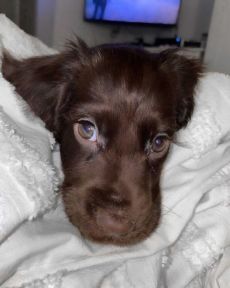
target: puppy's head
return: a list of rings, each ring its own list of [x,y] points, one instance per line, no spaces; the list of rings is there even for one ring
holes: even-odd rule
[[[162,168],[175,132],[186,125],[191,116],[194,104],[193,97],[194,89],[201,71],[200,65],[195,61],[189,60],[169,51],[154,55],[142,50],[116,46],[104,46],[89,49],[84,43],[78,45],[72,44],[70,48],[61,54],[18,61],[5,54],[3,61],[3,73],[7,79],[15,85],[18,92],[29,104],[37,115],[43,119],[49,129],[53,131],[60,143],[62,160],[65,177],[62,190],[66,212],[71,222],[78,227],[82,234],[88,238],[100,242],[121,245],[134,244],[146,238],[157,227],[160,218],[161,206],[159,183]]]

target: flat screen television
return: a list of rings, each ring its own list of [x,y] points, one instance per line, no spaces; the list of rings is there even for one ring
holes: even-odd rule
[[[176,25],[180,8],[181,0],[85,0],[84,13],[84,18],[89,21],[98,21],[132,23],[152,24],[163,25]]]

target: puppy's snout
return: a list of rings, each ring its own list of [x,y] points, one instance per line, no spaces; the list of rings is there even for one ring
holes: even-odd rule
[[[100,227],[109,234],[113,235],[113,236],[117,234],[123,234],[129,231],[129,226],[128,221],[124,215],[124,211],[116,209],[117,210],[112,211],[112,212],[105,209],[98,209],[97,213],[96,214],[96,221],[99,227]]]
[[[124,196],[126,195],[125,191],[117,191],[113,188],[107,187],[109,188],[102,188],[104,189],[99,188],[95,188],[91,190],[91,196],[90,198],[93,203],[93,207],[94,206],[106,209],[108,208],[115,209],[126,208],[130,205],[130,201]]]
[[[114,235],[126,233],[130,227],[128,217],[128,212],[131,206],[129,201],[120,193],[116,191],[113,188],[101,189],[96,188],[91,191],[91,197],[90,197],[92,201],[89,206],[94,207],[92,215],[98,226],[105,232],[109,235]]]

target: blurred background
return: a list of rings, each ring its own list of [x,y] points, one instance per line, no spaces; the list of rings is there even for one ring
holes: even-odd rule
[[[0,12],[5,14],[25,31],[39,38],[48,45],[61,50],[67,39],[73,39],[75,35],[80,36],[89,46],[105,43],[130,43],[143,46],[151,51],[157,51],[166,46],[180,46],[185,48],[189,54],[195,57],[203,59],[206,65],[209,70],[222,72],[230,74],[230,16],[230,0],[224,0],[107,0],[0,0]]]

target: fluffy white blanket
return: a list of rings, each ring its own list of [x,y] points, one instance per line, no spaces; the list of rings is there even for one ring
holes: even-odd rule
[[[157,231],[141,244],[129,247],[100,246],[86,241],[68,221],[64,213],[60,198],[57,206],[53,206],[56,198],[56,188],[60,181],[54,172],[52,155],[59,156],[52,149],[54,143],[50,134],[44,127],[43,123],[31,114],[27,106],[14,91],[13,87],[0,75],[0,286],[6,288],[27,288],[31,287],[74,288],[78,287],[89,288],[95,287],[108,288],[154,288],[216,287],[227,288],[230,282],[230,129],[230,77],[221,74],[209,73],[202,78],[197,90],[195,112],[189,126],[178,134],[177,140],[173,145],[165,167],[162,180],[163,212],[161,223]],[[18,57],[54,53],[36,39],[32,38],[19,29],[4,16],[0,14],[0,38],[3,46]]]

